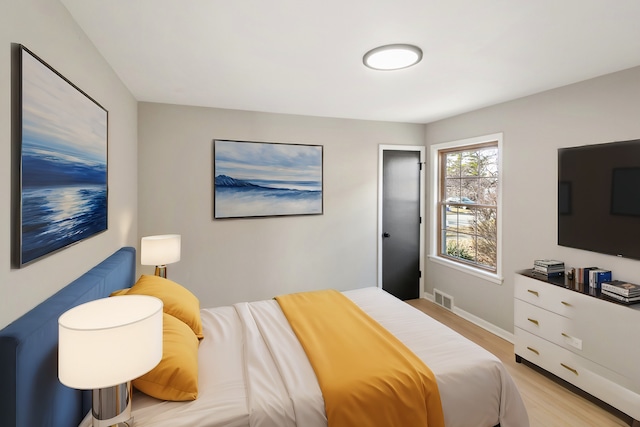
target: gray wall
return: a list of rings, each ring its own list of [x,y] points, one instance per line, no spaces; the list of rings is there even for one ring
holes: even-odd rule
[[[0,4],[0,44],[2,51],[0,58],[0,140],[0,201],[0,300],[0,328],[11,322],[122,246],[137,244],[137,155],[136,146],[137,118],[136,101],[72,19],[68,12],[57,0],[3,0]],[[108,231],[20,269],[12,268],[11,261],[11,147],[11,43],[23,44],[72,82],[90,95],[109,111],[109,144],[108,148],[109,192]]]
[[[426,141],[428,145],[500,132],[504,132],[503,149],[503,209],[502,214],[504,284],[497,285],[433,262],[427,262],[426,286],[429,293],[435,287],[454,297],[456,306],[507,331],[513,331],[513,284],[515,271],[532,267],[533,259],[552,258],[563,260],[567,267],[582,267],[595,265],[612,270],[615,278],[640,283],[640,262],[557,246],[556,238],[557,156],[557,148],[640,138],[640,67],[623,71],[432,123],[426,126]]]
[[[147,103],[139,103],[139,236],[179,232],[182,236],[182,261],[168,266],[168,277],[186,285],[199,297],[203,306],[223,305],[241,301],[270,298],[282,293],[332,287],[342,290],[376,285],[378,144],[424,145],[424,125],[335,119],[249,112]],[[212,154],[213,138],[287,143],[318,144],[324,145],[324,215],[314,216],[212,220]],[[142,272],[152,273],[153,268],[143,267]]]

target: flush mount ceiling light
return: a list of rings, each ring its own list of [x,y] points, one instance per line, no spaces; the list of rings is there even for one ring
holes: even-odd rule
[[[407,44],[391,44],[372,49],[365,54],[363,58],[363,63],[368,67],[377,70],[396,70],[406,68],[417,64],[422,58],[422,50],[416,46]]]

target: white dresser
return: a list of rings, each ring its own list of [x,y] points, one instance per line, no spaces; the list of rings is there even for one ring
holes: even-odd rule
[[[640,426],[640,380],[640,304],[625,306],[600,298],[586,285],[575,285],[562,277],[547,283],[546,278],[538,278],[526,270],[516,274],[514,294],[515,352],[517,361],[524,359],[563,379],[625,413],[635,420],[632,426]]]

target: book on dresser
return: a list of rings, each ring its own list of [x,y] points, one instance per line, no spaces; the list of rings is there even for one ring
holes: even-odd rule
[[[597,288],[597,289],[601,288],[601,283],[607,281],[612,281],[612,271],[598,268],[596,269],[591,269],[589,272],[589,286],[592,288]]]
[[[577,269],[576,276],[577,283],[582,284],[589,284],[589,272],[592,270],[598,269],[598,267],[582,267]]]
[[[544,275],[552,277],[553,276],[560,276],[564,275],[564,262],[560,261],[542,259],[544,260],[534,260],[534,264],[533,271],[535,273]]]
[[[604,290],[601,290],[601,293],[606,296],[615,300],[628,304],[636,303],[640,302],[640,295],[633,297],[626,297],[617,293]]]
[[[605,291],[619,295],[627,298],[640,297],[640,285],[633,284],[628,282],[617,280],[610,281],[604,281],[601,285],[602,291]]]

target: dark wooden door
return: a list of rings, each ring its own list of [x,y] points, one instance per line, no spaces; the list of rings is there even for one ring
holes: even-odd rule
[[[420,298],[420,293],[420,217],[420,151],[411,151],[383,150],[382,217],[382,288],[402,300]]]

